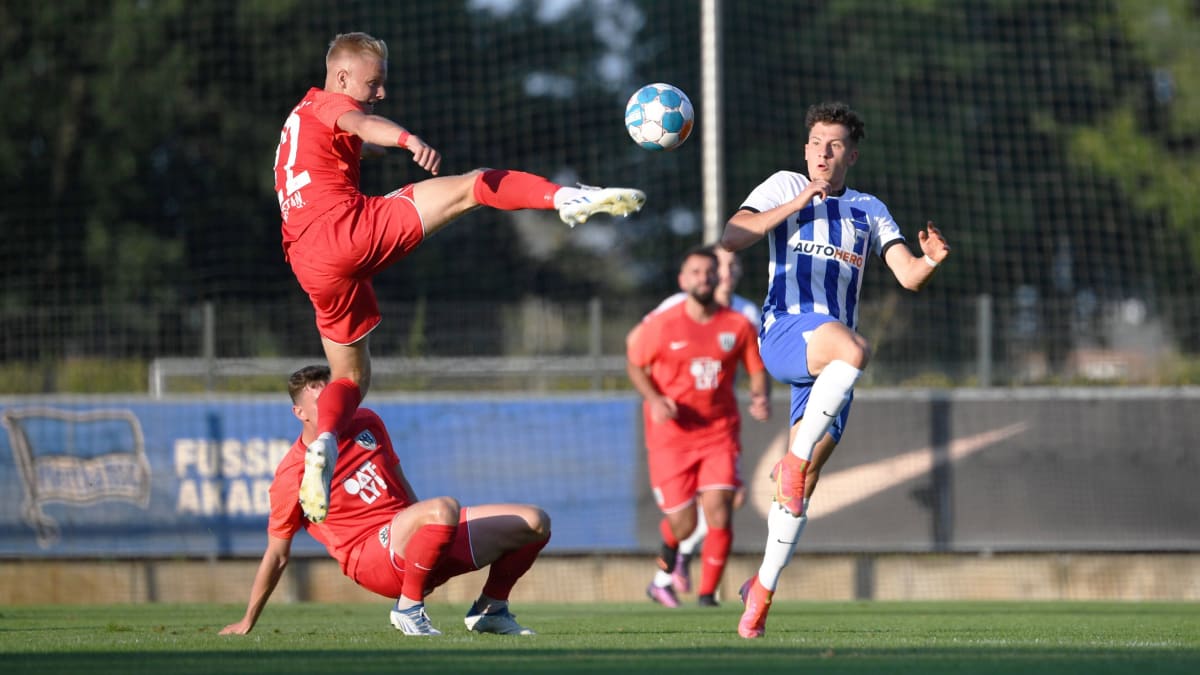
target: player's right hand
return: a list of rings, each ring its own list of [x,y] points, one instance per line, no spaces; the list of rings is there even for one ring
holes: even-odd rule
[[[670,419],[675,419],[677,415],[677,406],[674,400],[665,396],[660,396],[651,401],[650,409],[652,421],[656,423],[662,423]]]
[[[220,631],[219,635],[244,635],[249,633],[253,626],[246,620],[244,619],[236,623],[232,624],[225,627]]]
[[[831,184],[825,179],[817,178],[810,180],[808,185],[796,199],[801,202],[801,208],[807,206],[813,198],[818,198],[825,199],[828,195],[832,188]]]

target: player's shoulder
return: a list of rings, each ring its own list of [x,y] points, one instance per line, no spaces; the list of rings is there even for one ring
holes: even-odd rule
[[[355,412],[346,428],[347,433],[347,440],[369,445],[373,444],[384,431],[384,424],[381,417],[374,410],[364,407],[359,407]]]
[[[338,92],[332,92],[316,88],[312,88],[306,96],[305,100],[312,102],[309,108],[310,114],[331,127],[342,114],[355,111],[364,112],[363,104],[348,95]]]
[[[659,313],[683,303],[687,297],[686,293],[681,291],[663,299],[658,305],[647,314],[647,317]]]
[[[275,475],[278,476],[286,474],[290,472],[297,472],[302,470],[306,446],[303,442],[302,437],[298,437],[293,444],[280,460],[275,469]]]
[[[864,192],[848,187],[847,187],[844,193],[838,198],[840,202],[845,203],[864,208],[886,211],[886,206],[882,200],[873,194]]]
[[[684,314],[686,294],[680,293],[681,297],[676,300],[674,295],[665,300],[649,314],[644,318],[644,322],[649,325],[654,324],[666,324],[676,320]]]
[[[802,191],[810,182],[807,176],[797,171],[783,169],[776,171],[763,181],[763,185],[773,185],[791,188],[798,191]]]

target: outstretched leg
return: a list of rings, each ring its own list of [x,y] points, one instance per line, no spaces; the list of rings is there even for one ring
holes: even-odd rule
[[[564,187],[538,175],[514,170],[482,169],[455,176],[436,177],[413,184],[413,200],[421,219],[425,236],[429,236],[460,216],[480,206],[504,210],[558,210],[561,219],[572,226],[583,222],[596,213],[626,215],[640,210],[645,200],[644,192],[630,188],[584,188]]]

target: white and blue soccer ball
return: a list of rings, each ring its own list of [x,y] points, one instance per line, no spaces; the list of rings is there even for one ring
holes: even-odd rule
[[[673,85],[662,83],[653,83],[640,88],[629,98],[625,114],[625,125],[632,139],[643,148],[656,151],[671,150],[682,144],[691,133],[694,122],[693,106],[685,93]]]

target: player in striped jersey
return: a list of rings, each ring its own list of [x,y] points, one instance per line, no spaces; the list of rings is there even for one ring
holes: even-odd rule
[[[922,257],[914,256],[882,200],[847,187],[846,176],[857,160],[865,126],[859,115],[843,103],[820,103],[809,108],[805,122],[808,133],[805,154],[808,174],[779,170],[753,190],[727,224],[720,243],[726,249],[737,252],[766,237],[769,247],[769,284],[760,335],[761,354],[770,375],[792,387],[790,450],[771,472],[776,484],[775,499],[768,517],[768,538],[760,571],[741,588],[746,607],[737,630],[743,638],[760,638],[781,570],[788,564],[806,522],[805,511],[822,468],[843,434],[855,383],[871,357],[868,342],[857,332],[858,300],[868,255],[881,257],[903,288],[919,291],[951,251],[932,220],[918,234]]]
[[[543,177],[518,171],[482,169],[459,175],[440,176],[441,154],[404,127],[373,112],[374,105],[384,99],[388,52],[386,43],[363,32],[337,35],[328,49],[324,88],[311,88],[291,112],[283,125],[275,159],[275,187],[280,207],[284,256],[314,306],[317,326],[333,378],[321,400],[317,436],[308,449],[300,497],[306,517],[320,523],[327,515],[331,477],[336,461],[339,429],[348,423],[368,389],[371,375],[368,335],[382,321],[371,279],[408,254],[427,238],[463,214],[482,206],[503,210],[557,210],[561,219],[573,227],[597,213],[627,215],[640,209],[646,196],[639,190],[624,188],[577,188],[560,186]],[[406,186],[384,196],[366,196],[359,190],[360,160],[364,152],[379,153],[391,146],[411,152],[414,162],[434,176]]]

